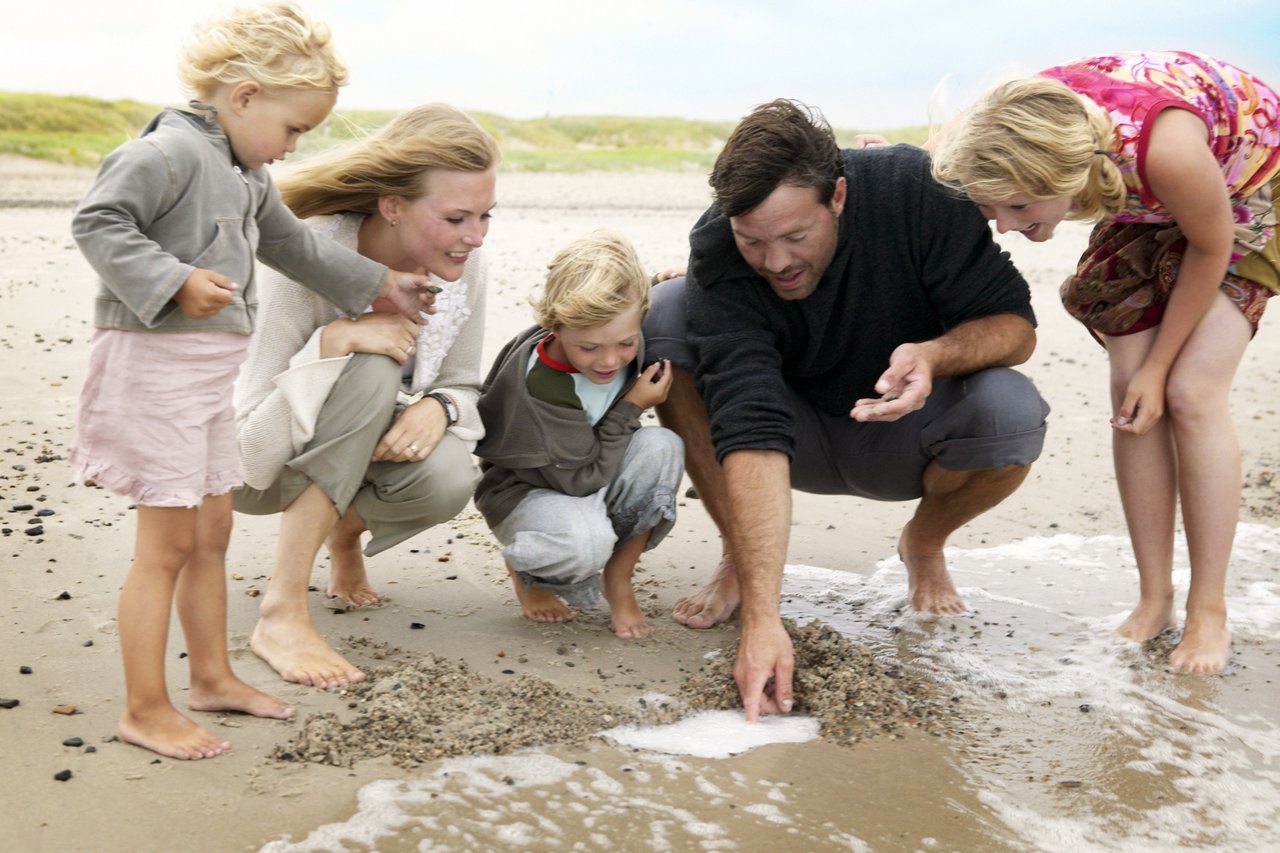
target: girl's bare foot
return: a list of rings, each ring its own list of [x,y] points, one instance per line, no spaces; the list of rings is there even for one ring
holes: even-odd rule
[[[1224,612],[1210,617],[1188,614],[1182,637],[1176,648],[1171,652],[1169,658],[1171,666],[1178,671],[1190,674],[1213,674],[1222,672],[1230,659],[1231,635],[1226,623],[1226,617]]]
[[[288,720],[294,716],[294,708],[270,695],[256,689],[231,674],[219,680],[198,685],[194,680],[188,693],[188,708],[199,711],[232,711],[270,719]]]
[[[324,688],[339,687],[366,680],[366,675],[331,648],[315,630],[309,619],[289,619],[262,615],[255,627],[250,644],[253,651],[273,668],[285,681]]]
[[[508,567],[508,573],[512,580],[519,603],[525,616],[533,621],[548,622],[563,622],[575,620],[578,613],[551,591],[541,587],[527,586],[514,571]]]
[[[735,566],[726,556],[717,566],[711,579],[699,590],[678,600],[672,608],[673,618],[679,623],[695,629],[707,629],[730,620],[739,606],[741,599]]]
[[[1176,621],[1171,597],[1167,600],[1141,600],[1115,631],[1120,636],[1136,642],[1144,642],[1175,626]]]
[[[152,710],[139,712],[126,709],[118,721],[118,733],[123,740],[168,757],[183,760],[194,760],[214,757],[230,749],[230,743],[221,740],[166,703]]]

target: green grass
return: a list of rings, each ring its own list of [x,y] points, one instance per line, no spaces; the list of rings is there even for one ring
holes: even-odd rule
[[[567,116],[517,120],[490,113],[471,113],[495,138],[504,152],[503,170],[545,172],[620,171],[708,171],[733,122],[702,121],[667,117]],[[109,151],[138,134],[160,107],[129,100],[106,101],[76,96],[58,96],[0,91],[0,153],[80,165],[96,165]],[[395,116],[395,110],[337,110],[322,125],[301,139],[298,154],[302,158],[372,131]],[[922,143],[927,133],[924,127],[877,131],[893,142]],[[842,144],[849,144],[856,130],[836,130]]]

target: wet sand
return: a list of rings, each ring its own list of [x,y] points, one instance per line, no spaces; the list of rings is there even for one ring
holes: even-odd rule
[[[1020,849],[1072,849],[1072,834],[1050,827],[1039,837],[1020,826],[1018,815],[1100,810],[1104,813],[1150,815],[1178,800],[1177,784],[1155,785],[1129,766],[1139,743],[1180,743],[1179,725],[1214,731],[1253,714],[1253,751],[1233,765],[1234,746],[1211,738],[1207,744],[1244,783],[1275,787],[1279,641],[1272,621],[1238,639],[1236,663],[1224,678],[1196,680],[1167,675],[1157,653],[1098,651],[1135,679],[1142,701],[1206,710],[1201,718],[1172,713],[1168,731],[1136,733],[1102,700],[1073,700],[1076,682],[1045,698],[1016,680],[1021,671],[1058,674],[1102,616],[1117,612],[1137,594],[1122,539],[1102,561],[1115,568],[1100,581],[1072,583],[1057,556],[987,571],[999,547],[1035,537],[1123,535],[1123,524],[1110,477],[1103,354],[1057,306],[1056,287],[1084,241],[1078,226],[1046,246],[1007,244],[1032,286],[1041,325],[1039,348],[1026,367],[1054,408],[1046,453],[1018,494],[956,535],[962,585],[1000,593],[969,596],[975,611],[959,619],[922,623],[894,610],[894,544],[911,507],[797,495],[789,563],[837,569],[851,584],[889,578],[869,594],[877,615],[858,622],[867,607],[844,604],[845,659],[884,679],[889,670],[931,683],[950,723],[934,730],[906,724],[909,712],[885,708],[877,736],[767,747],[722,761],[654,757],[589,737],[605,717],[678,716],[690,692],[710,703],[717,664],[737,641],[734,625],[695,633],[669,619],[671,603],[701,582],[719,557],[714,531],[696,500],[685,500],[672,537],[640,562],[638,598],[658,630],[650,640],[626,642],[612,637],[603,609],[561,626],[521,619],[496,549],[474,510],[370,561],[371,577],[394,601],[381,611],[334,614],[312,601],[317,625],[347,656],[380,674],[368,688],[330,693],[283,683],[247,647],[274,546],[274,519],[238,516],[229,563],[231,649],[240,676],[296,705],[299,719],[288,724],[214,713],[194,715],[235,744],[231,754],[190,764],[159,758],[113,737],[123,691],[114,613],[132,544],[132,515],[122,498],[70,484],[65,462],[89,340],[93,277],[68,235],[71,205],[93,177],[86,171],[0,157],[0,481],[0,698],[21,702],[0,712],[0,762],[8,781],[0,806],[0,836],[11,850],[166,850],[178,832],[209,850],[251,850],[357,813],[357,791],[375,779],[422,785],[442,777],[442,756],[477,751],[505,756],[491,773],[504,793],[439,790],[451,810],[362,849],[414,849],[423,837],[462,850],[458,826],[482,847],[597,846],[611,838],[616,849],[661,849],[651,835],[636,832],[638,814],[672,822],[668,842],[721,848]],[[682,261],[686,232],[706,202],[705,183],[698,175],[503,175],[490,239],[489,355],[529,320],[526,300],[556,248],[593,227],[610,224],[627,232],[653,270]],[[1242,519],[1276,528],[1280,339],[1272,316],[1248,351],[1233,396],[1247,477]],[[334,734],[405,685],[424,699],[388,702],[384,716],[435,714],[426,725],[447,727],[460,748],[432,753],[356,748],[331,761],[296,760],[310,735]],[[588,821],[560,819],[525,840],[495,830],[502,814],[540,813],[605,779],[632,814],[591,806]],[[1208,847],[1247,849],[1265,839],[1246,821],[1204,837]],[[187,681],[176,622],[169,653],[171,691],[180,698]],[[832,593],[796,593],[791,616],[806,625]],[[494,713],[528,699],[543,717],[504,718],[505,731],[494,737]],[[1250,562],[1250,582],[1276,586],[1279,556]],[[1036,614],[1071,597],[1081,619]],[[1101,742],[1116,752],[1113,759],[1080,760]],[[519,746],[541,741],[552,746],[528,759]],[[489,770],[454,770],[453,783]]]

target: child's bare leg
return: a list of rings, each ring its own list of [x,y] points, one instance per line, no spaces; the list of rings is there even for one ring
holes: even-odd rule
[[[1169,424],[1164,418],[1142,437],[1113,430],[1113,457],[1119,493],[1139,573],[1140,591],[1138,603],[1117,630],[1119,635],[1137,642],[1148,640],[1175,625],[1172,576],[1173,548],[1177,499],[1176,462]],[[1114,411],[1119,409],[1131,377],[1141,365],[1155,338],[1156,329],[1130,335],[1106,338],[1111,365],[1111,393]]]
[[[649,637],[653,632],[653,626],[648,623],[635,598],[632,582],[634,569],[649,539],[650,531],[646,531],[625,543],[613,552],[602,572],[602,591],[611,608],[611,623],[616,636],[625,639]]]
[[[117,727],[123,740],[176,759],[211,758],[231,747],[178,711],[169,698],[165,677],[165,658],[169,623],[177,577],[194,549],[196,511],[192,509],[139,506],[137,512],[137,534],[133,559],[123,586],[117,613],[126,687],[126,703]]]
[[[1191,567],[1186,621],[1181,641],[1169,657],[1173,668],[1190,673],[1214,673],[1222,671],[1229,659],[1231,642],[1225,599],[1225,585],[1238,517],[1242,477],[1239,446],[1229,410],[1229,393],[1236,370],[1251,335],[1249,323],[1221,293],[1180,352],[1168,382],[1167,405],[1177,445],[1179,488]]]
[[[191,679],[187,706],[198,711],[235,711],[268,718],[290,719],[295,711],[285,703],[248,685],[233,673],[228,656],[226,632],[227,598],[225,575],[225,558],[232,525],[232,498],[229,494],[207,497],[196,513],[195,548],[179,575],[176,588],[177,607],[185,635]]]
[[[519,603],[525,616],[533,621],[552,622],[561,622],[570,621],[576,618],[577,612],[571,608],[561,599],[548,589],[541,587],[527,586],[508,564],[507,569],[514,586]]]
[[[260,616],[251,640],[251,648],[287,681],[325,688],[340,686],[365,680],[365,674],[332,649],[316,630],[310,618],[307,595],[312,567],[320,547],[339,519],[333,505],[320,487],[312,484],[282,512],[275,568],[259,611]]]
[[[327,538],[326,544],[331,558],[330,577],[325,595],[344,599],[358,606],[364,606],[377,603],[384,597],[372,588],[367,577],[363,556],[361,537],[367,528],[352,504]]]

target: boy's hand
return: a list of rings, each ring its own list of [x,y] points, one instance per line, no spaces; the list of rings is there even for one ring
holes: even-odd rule
[[[233,293],[239,286],[225,276],[210,270],[197,268],[189,276],[174,296],[174,300],[183,314],[190,319],[201,320],[212,318],[224,307],[231,302]]]
[[[401,314],[421,325],[425,325],[428,319],[421,315],[435,313],[435,296],[442,288],[433,284],[428,276],[389,270],[383,288],[378,295],[378,299],[387,301]]]
[[[645,409],[665,401],[668,395],[672,381],[672,373],[669,359],[663,359],[652,364],[642,372],[631,389],[627,392],[624,399],[640,408]]]

